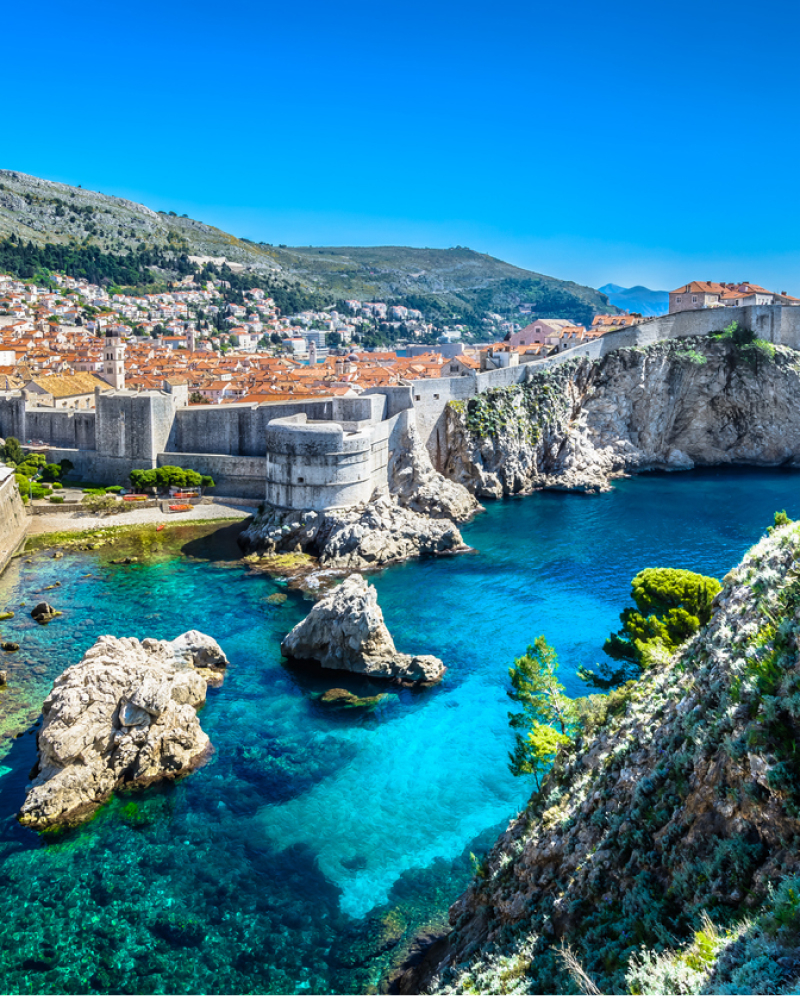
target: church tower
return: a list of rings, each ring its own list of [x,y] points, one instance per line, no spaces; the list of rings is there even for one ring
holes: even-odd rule
[[[118,332],[110,330],[106,334],[104,344],[103,377],[114,389],[124,389],[125,385],[124,358],[124,344]]]

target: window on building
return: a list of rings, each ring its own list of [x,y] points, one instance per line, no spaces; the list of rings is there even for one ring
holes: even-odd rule
[[[696,296],[692,296],[692,303],[696,303],[697,301],[697,300]]]
[[[678,303],[681,303],[682,299],[681,296],[679,296],[676,298],[676,302]]]
[[[421,400],[421,396],[419,395],[415,395],[415,399],[416,401],[420,401]]]
[[[304,482],[304,478],[302,477],[298,477],[297,482],[299,484],[303,484]]]
[[[434,400],[439,400],[439,394],[434,394]]]

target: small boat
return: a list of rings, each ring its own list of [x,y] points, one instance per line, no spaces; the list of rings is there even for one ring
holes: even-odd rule
[[[156,531],[161,531],[165,528],[164,524],[161,524],[156,527]]]
[[[141,495],[131,494],[129,495],[124,495],[123,498],[124,501],[140,501],[147,500],[148,496],[146,495]]]
[[[168,509],[172,512],[181,512],[188,511],[192,510],[192,506],[187,504],[170,504]]]

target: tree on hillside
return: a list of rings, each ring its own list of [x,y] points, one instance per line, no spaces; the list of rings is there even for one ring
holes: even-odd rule
[[[635,606],[626,608],[621,615],[622,628],[609,636],[604,645],[604,652],[614,660],[623,662],[619,669],[601,665],[599,673],[581,669],[578,675],[598,687],[609,687],[639,674],[642,669],[667,660],[679,646],[710,620],[713,600],[722,587],[716,579],[689,571],[669,568],[649,568],[638,573],[631,582],[632,595]]]
[[[509,724],[515,731],[515,745],[510,757],[509,769],[515,775],[533,774],[538,789],[541,777],[560,746],[570,741],[570,729],[576,718],[576,711],[572,700],[566,695],[557,675],[559,664],[556,653],[541,635],[528,647],[525,654],[515,660],[509,671],[511,686],[508,696],[521,707],[521,712],[508,713]]]

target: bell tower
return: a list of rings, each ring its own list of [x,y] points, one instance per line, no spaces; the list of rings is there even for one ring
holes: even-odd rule
[[[106,334],[104,342],[103,371],[103,377],[114,389],[125,389],[124,356],[125,346],[118,332],[110,329]]]

